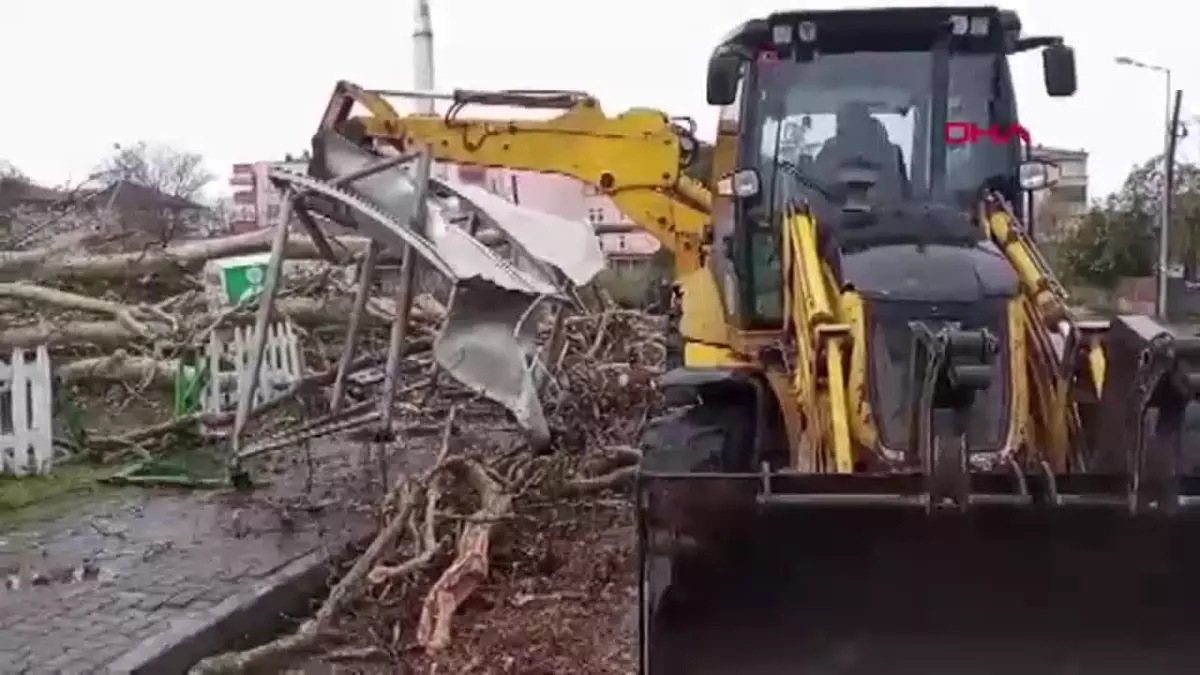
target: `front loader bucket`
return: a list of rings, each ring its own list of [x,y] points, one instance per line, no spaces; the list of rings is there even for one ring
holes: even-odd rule
[[[1070,471],[1055,474],[1032,448],[979,468],[969,454],[962,430],[971,405],[963,389],[987,386],[987,354],[995,347],[987,334],[915,325],[911,459],[893,471],[854,474],[642,472],[639,483],[639,523],[642,579],[641,652],[643,675],[1106,675],[1200,673],[1200,485],[1194,454],[1200,445],[1183,432],[1187,410],[1200,391],[1200,340],[1177,338],[1148,320],[1124,317],[1115,321],[1105,343],[1110,369],[1101,403],[1102,443],[1080,453]]]
[[[717,564],[676,559],[667,591],[643,613],[643,672],[652,675],[955,675],[1180,674],[1200,672],[1200,519],[1191,515],[1134,517],[1117,510],[1077,508],[1043,509],[1000,507],[931,515],[920,509],[842,505],[835,508],[817,505],[764,509]],[[644,576],[643,600],[656,595],[655,584],[664,581],[663,560],[648,547],[644,569],[659,568]]]

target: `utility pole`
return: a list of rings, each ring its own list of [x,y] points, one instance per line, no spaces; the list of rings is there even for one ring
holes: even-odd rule
[[[1165,126],[1164,131],[1163,178],[1160,209],[1159,240],[1157,282],[1156,313],[1160,319],[1166,319],[1169,251],[1170,205],[1172,195],[1168,182],[1169,178],[1173,178],[1173,158],[1176,135],[1179,99],[1180,95],[1172,89],[1172,73],[1169,68],[1147,63],[1123,56],[1115,59],[1117,64],[1155,72],[1164,75],[1166,92]]]
[[[1173,103],[1168,121],[1166,147],[1164,155],[1164,200],[1161,211],[1162,215],[1161,232],[1159,246],[1159,264],[1161,269],[1157,308],[1160,319],[1166,320],[1169,277],[1168,273],[1169,259],[1169,231],[1172,215],[1175,186],[1175,162],[1182,97],[1182,90],[1174,91]]]

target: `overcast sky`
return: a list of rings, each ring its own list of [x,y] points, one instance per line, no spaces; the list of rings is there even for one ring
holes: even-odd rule
[[[104,0],[4,0],[0,16],[0,155],[39,181],[54,183],[82,179],[114,143],[144,140],[169,143],[203,154],[224,181],[233,162],[272,159],[304,149],[337,78],[351,79],[369,87],[400,88],[411,85],[411,0]],[[738,22],[789,6],[774,0],[598,0],[432,0],[438,88],[572,88],[596,94],[611,113],[637,105],[695,117],[708,137],[716,112],[703,101],[706,59],[717,41]],[[1040,59],[1035,53],[1013,57],[1023,120],[1038,143],[1090,151],[1093,196],[1115,189],[1132,164],[1161,151],[1166,92],[1161,74],[1113,64],[1121,54],[1173,69],[1175,85],[1185,91],[1184,110],[1200,110],[1187,94],[1200,95],[1196,24],[1200,12],[1181,0],[1142,0],[1135,5],[1078,0],[1011,0],[1007,6],[1020,12],[1028,34],[1062,34],[1077,50],[1081,92],[1071,99],[1049,99],[1041,85]],[[1200,132],[1184,140],[1186,159],[1200,156]],[[837,2],[804,0],[790,6],[833,7]],[[890,5],[956,4],[891,0]]]

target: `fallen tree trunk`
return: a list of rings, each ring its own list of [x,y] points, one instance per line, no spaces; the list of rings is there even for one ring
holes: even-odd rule
[[[58,321],[51,319],[36,324],[0,331],[0,349],[29,348],[45,345],[49,347],[90,346],[102,348],[115,348],[140,340],[154,340],[160,343],[181,345],[194,341],[183,331],[162,331],[154,335],[130,330],[128,323],[117,321]],[[298,297],[282,299],[276,303],[276,311],[303,328],[339,324],[345,321],[351,307],[350,299],[337,298],[330,300]],[[223,316],[219,313],[205,312],[188,318],[190,325],[209,327],[219,321],[222,326],[235,325],[253,325],[253,313],[230,314]],[[368,326],[384,326],[390,319],[380,313],[370,313],[363,319]],[[207,345],[207,333],[194,335]]]
[[[0,281],[28,280],[35,281],[112,281],[179,270],[197,271],[205,262],[219,258],[269,252],[273,231],[264,229],[218,238],[188,241],[168,246],[120,253],[89,254],[58,242],[39,248],[11,251],[0,250]],[[286,255],[288,259],[325,259],[320,246],[310,237],[297,233],[288,236]],[[365,253],[369,239],[359,236],[342,236],[331,240],[332,248],[345,258]],[[505,240],[501,232],[481,232],[477,237],[484,245],[497,246]]]
[[[175,363],[142,356],[133,356],[121,349],[109,356],[82,359],[64,364],[56,368],[55,372],[62,382],[67,383],[79,382],[83,380],[106,382],[143,382],[150,386],[168,387],[172,386],[175,373]]]
[[[65,252],[59,247],[42,248],[23,251],[0,251],[0,280],[22,280],[45,281],[55,280],[96,281],[124,280],[133,277],[180,270],[197,271],[206,261],[218,258],[265,252],[270,249],[272,230],[259,230],[253,232],[214,239],[191,241],[157,249],[109,254],[93,254]],[[320,258],[319,249],[312,239],[301,235],[291,235],[288,241],[287,258]],[[368,240],[362,237],[343,237],[337,241],[344,250],[356,254],[365,252]]]
[[[109,349],[123,346],[138,340],[155,340],[161,343],[185,344],[194,340],[184,330],[169,330],[163,325],[155,323],[156,333],[144,328],[136,331],[130,327],[141,323],[129,320],[123,321],[66,320],[44,319],[35,324],[0,330],[0,349],[33,348],[42,345],[49,347],[86,346]],[[347,297],[320,298],[290,297],[278,299],[275,305],[277,315],[288,318],[300,327],[313,328],[329,325],[344,326],[352,310],[353,300]],[[202,312],[187,317],[187,325],[210,327],[219,321],[221,325],[253,325],[255,315],[251,309],[239,312]],[[395,302],[373,297],[363,318],[365,327],[381,327],[391,324]],[[438,321],[444,311],[436,300],[424,296],[414,302],[412,315],[415,321]],[[116,306],[116,310],[103,312],[111,315],[134,309],[115,303],[109,303]],[[205,344],[208,336],[193,331]],[[175,320],[177,326],[184,322]]]
[[[67,346],[88,345],[103,348],[115,348],[126,344],[139,337],[117,321],[80,321],[61,322],[50,321],[0,331],[0,349],[28,349],[44,345],[51,348]]]

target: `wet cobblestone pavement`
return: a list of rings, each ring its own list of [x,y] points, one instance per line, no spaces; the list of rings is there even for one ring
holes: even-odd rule
[[[0,533],[0,674],[124,672],[118,664],[138,661],[129,654],[147,652],[145,645],[164,633],[179,631],[180,622],[194,621],[220,603],[259,584],[283,567],[313,552],[340,552],[349,541],[364,534],[370,518],[361,505],[377,497],[349,484],[353,481],[326,469],[318,485],[302,491],[289,481],[249,496],[226,492],[134,491],[74,505],[50,517],[25,522]]]

